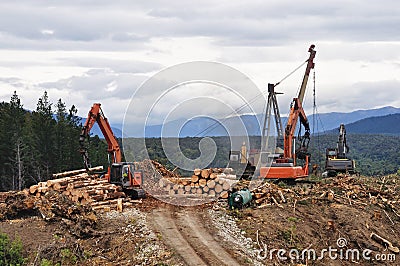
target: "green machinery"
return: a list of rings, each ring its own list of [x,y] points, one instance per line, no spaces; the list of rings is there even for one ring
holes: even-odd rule
[[[252,199],[252,195],[250,191],[247,189],[242,189],[231,194],[228,200],[229,208],[232,209],[241,209],[246,206],[249,205]]]

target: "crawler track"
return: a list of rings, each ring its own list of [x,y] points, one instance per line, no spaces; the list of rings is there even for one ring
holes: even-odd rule
[[[196,210],[196,209],[168,206],[164,208],[159,208],[152,211],[149,216],[149,222],[154,227],[155,231],[160,233],[164,242],[177,252],[180,255],[187,265],[240,265],[214,238],[208,231],[202,221],[201,210]]]

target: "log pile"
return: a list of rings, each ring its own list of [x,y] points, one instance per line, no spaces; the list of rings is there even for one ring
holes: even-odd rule
[[[232,174],[233,170],[228,168],[224,169],[220,168],[210,168],[208,169],[195,169],[192,176],[187,178],[177,177],[164,177],[159,180],[158,184],[159,188],[170,196],[188,196],[192,195],[204,197],[228,198],[228,192],[233,184],[237,182],[236,175]]]
[[[39,183],[30,187],[25,192],[30,195],[34,195],[37,199],[51,191],[56,191],[62,194],[75,203],[78,203],[82,205],[90,205],[95,210],[102,210],[106,211],[113,210],[120,210],[133,204],[133,201],[127,198],[121,187],[108,183],[107,179],[102,179],[96,174],[91,174],[86,172],[82,172],[82,170],[66,172],[53,175],[58,178]],[[98,168],[93,168],[89,170],[101,170]]]

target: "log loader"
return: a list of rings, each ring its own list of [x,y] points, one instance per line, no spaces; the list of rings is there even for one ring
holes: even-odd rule
[[[326,151],[325,172],[322,174],[325,176],[333,177],[337,175],[337,173],[344,173],[355,174],[355,162],[348,158],[346,154],[349,150],[346,139],[346,130],[344,124],[341,124],[339,128],[339,135],[337,144],[337,148],[327,148]]]
[[[303,108],[302,105],[310,72],[314,67],[314,60],[316,52],[314,49],[316,45],[311,45],[308,51],[310,54],[307,61],[307,65],[300,89],[297,98],[294,98],[291,104],[290,112],[284,132],[284,151],[283,155],[273,159],[270,167],[260,166],[260,177],[270,179],[291,179],[304,178],[309,175],[309,162],[310,154],[307,152],[308,144],[310,140],[310,128],[308,120]],[[299,149],[296,148],[296,140],[295,133],[298,120],[304,128],[305,130],[304,135],[299,137],[301,144]],[[305,160],[302,166],[297,165],[297,159]]]
[[[291,104],[290,112],[285,129],[283,129],[281,120],[275,95],[280,93],[275,92],[274,88],[277,84],[268,84],[268,88],[269,94],[262,138],[262,147],[260,151],[249,153],[249,157],[243,150],[241,152],[235,151],[231,151],[229,159],[229,165],[235,169],[235,166],[241,166],[243,174],[238,173],[243,178],[247,178],[251,177],[255,174],[261,178],[274,179],[287,179],[287,180],[307,177],[309,174],[309,161],[310,155],[307,151],[308,145],[310,138],[310,126],[302,105],[310,72],[314,67],[314,60],[316,52],[314,49],[316,45],[310,45],[308,52],[310,53],[309,57],[306,61],[307,65],[300,89],[297,98],[294,98]],[[283,132],[283,141],[284,145],[283,154],[279,153],[271,154],[263,149],[266,145],[269,136],[264,133],[269,130],[266,125],[269,125],[271,107],[273,107],[275,116],[276,128],[280,137]],[[295,134],[298,120],[305,129],[304,135],[296,139]],[[304,160],[303,166],[297,165],[297,159]],[[300,148],[296,149],[296,140],[301,142]],[[254,173],[257,165],[259,168],[259,173]]]
[[[90,132],[96,121],[108,145],[108,149],[107,149],[109,161],[108,169],[104,176],[110,183],[118,185],[122,187],[125,193],[129,195],[133,198],[145,198],[145,192],[142,188],[143,180],[143,173],[139,168],[138,164],[131,162],[122,162],[122,156],[121,149],[108,121],[103,112],[100,103],[94,103],[88,114],[88,116],[84,124],[81,132],[79,141],[80,143],[80,152],[83,157],[84,165],[87,170],[91,167],[90,161],[89,159],[87,146],[85,144],[85,140],[90,136]]]

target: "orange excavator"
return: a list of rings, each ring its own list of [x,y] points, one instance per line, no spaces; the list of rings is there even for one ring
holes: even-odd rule
[[[101,103],[94,103],[83,126],[80,136],[79,143],[80,141],[80,153],[82,154],[85,168],[88,170],[91,166],[89,158],[87,146],[85,144],[85,140],[90,136],[90,132],[96,121],[108,145],[109,165],[108,169],[104,176],[110,183],[121,186],[127,194],[134,198],[145,198],[145,191],[141,188],[143,183],[143,173],[139,168],[138,164],[131,162],[122,162],[122,153],[118,142],[112,130],[110,125],[101,108]]]
[[[307,177],[309,173],[309,159],[310,155],[307,151],[308,144],[310,139],[310,128],[308,120],[302,106],[302,105],[310,72],[314,67],[314,60],[316,52],[314,49],[316,45],[311,45],[308,51],[310,53],[306,69],[299,92],[298,97],[293,99],[291,105],[290,112],[284,132],[284,151],[283,155],[273,159],[270,167],[260,167],[260,178],[277,179],[294,179]],[[303,136],[300,139],[302,143],[300,148],[296,150],[296,142],[295,132],[298,121],[304,126],[305,132]],[[301,167],[296,164],[297,159],[301,159],[305,161]]]

